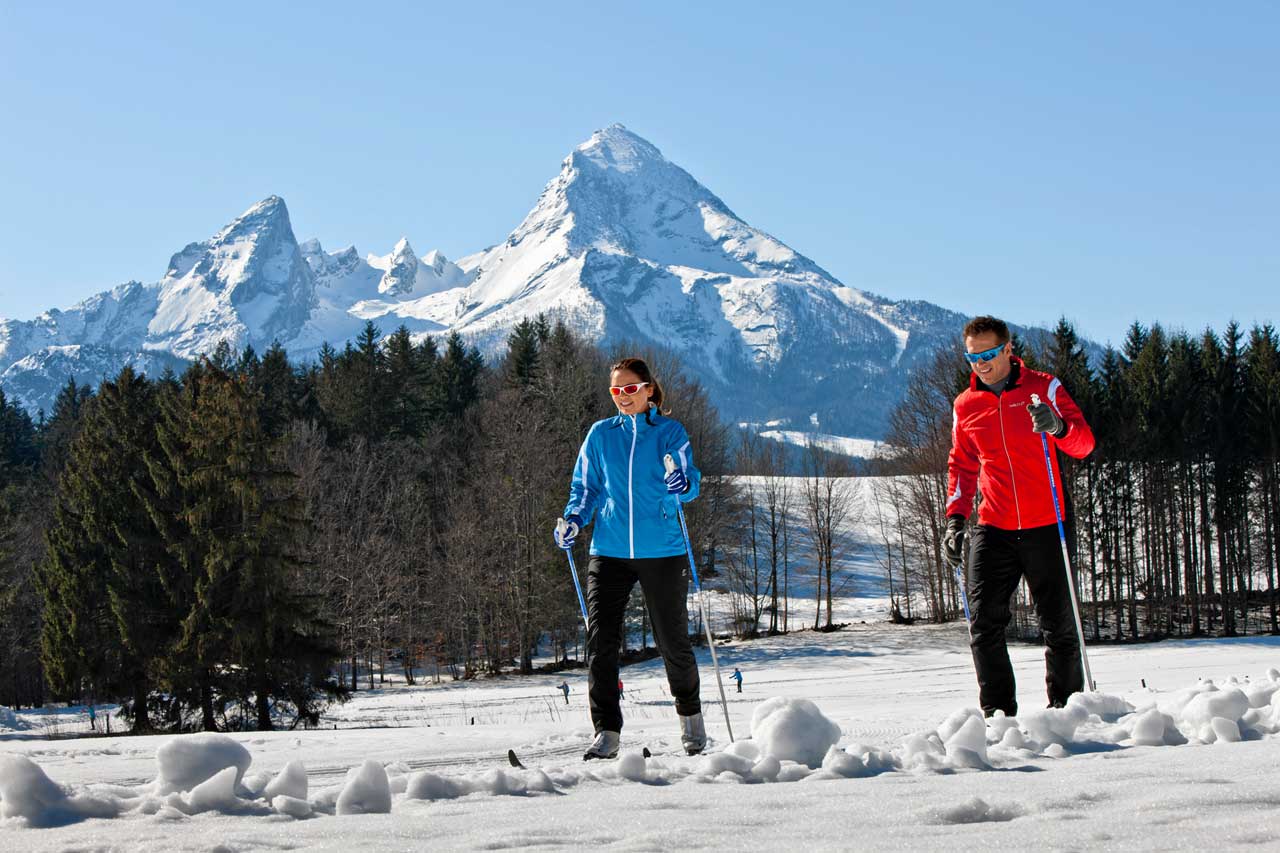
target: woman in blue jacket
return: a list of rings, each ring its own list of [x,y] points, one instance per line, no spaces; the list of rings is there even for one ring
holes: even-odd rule
[[[635,582],[640,582],[681,724],[682,742],[687,753],[696,755],[705,748],[706,736],[701,713],[699,673],[688,635],[686,549],[676,504],[697,498],[701,476],[693,462],[689,438],[683,426],[662,409],[663,389],[642,359],[626,358],[611,367],[610,391],[619,415],[594,423],[584,440],[574,468],[563,531],[556,534],[557,545],[568,551],[583,527],[595,518],[587,574],[589,701],[596,737],[583,759],[613,758],[617,754],[622,724],[618,690],[620,652],[623,640],[625,609]],[[674,471],[667,475],[663,458],[669,453],[677,463]]]

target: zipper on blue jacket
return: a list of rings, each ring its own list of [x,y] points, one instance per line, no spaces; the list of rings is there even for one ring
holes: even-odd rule
[[[634,536],[634,505],[632,484],[633,478],[634,455],[638,434],[636,416],[632,415],[633,438],[630,452],[628,470],[629,532],[630,558],[635,559]]]

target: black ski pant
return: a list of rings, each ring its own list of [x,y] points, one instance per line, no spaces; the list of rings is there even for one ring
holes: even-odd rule
[[[621,732],[623,722],[620,708],[619,661],[623,640],[625,610],[635,583],[640,583],[657,646],[664,660],[669,685],[678,715],[687,716],[701,712],[699,675],[688,632],[686,556],[634,559],[592,556],[588,564],[587,581],[589,688],[589,704],[595,731]]]
[[[972,618],[971,645],[983,711],[989,716],[998,709],[1011,717],[1017,713],[1015,676],[1006,645],[1005,630],[1011,619],[1010,601],[1021,578],[1025,577],[1046,643],[1046,681],[1049,706],[1062,707],[1071,694],[1084,689],[1079,647],[1057,525],[1013,531],[978,525],[970,542],[969,593]]]

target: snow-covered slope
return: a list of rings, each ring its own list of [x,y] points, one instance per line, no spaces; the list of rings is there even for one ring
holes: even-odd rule
[[[564,161],[560,174],[548,184],[534,209],[506,241],[475,260],[476,280],[463,294],[455,327],[481,341],[497,339],[517,319],[545,309],[563,316],[583,331],[607,342],[636,341],[669,347],[717,391],[717,402],[726,413],[752,420],[784,418],[800,421],[816,410],[830,428],[850,434],[881,435],[887,412],[899,397],[907,371],[953,333],[963,318],[926,303],[897,303],[843,285],[813,261],[737,217],[726,204],[644,140],[617,124],[595,134]]]
[[[652,343],[676,350],[690,367],[717,390],[722,410],[753,420],[802,417],[819,410],[825,423],[843,432],[877,436],[910,368],[956,331],[961,317],[925,303],[895,302],[843,285],[811,259],[738,218],[726,204],[646,141],[618,124],[597,132],[564,160],[560,174],[547,185],[533,210],[503,243],[473,259],[476,280],[461,292],[453,327],[480,341],[496,341],[519,319],[544,310],[564,317],[582,331],[611,344],[623,341]]]
[[[274,195],[258,203],[217,234],[174,255],[164,279],[150,286],[131,283],[62,312],[52,311],[30,322],[0,322],[0,367],[14,383],[28,368],[16,364],[56,346],[93,345],[115,353],[163,352],[187,360],[225,341],[260,348],[278,339],[297,358],[311,357],[326,340],[338,347],[372,319],[388,334],[402,323],[419,336],[455,329],[490,352],[497,351],[511,326],[544,311],[610,347],[627,341],[671,348],[710,386],[723,413],[739,421],[803,421],[817,411],[827,432],[878,438],[909,374],[942,342],[951,340],[963,318],[925,302],[894,302],[841,283],[811,259],[740,219],[726,204],[651,144],[619,124],[596,132],[566,158],[532,210],[502,243],[453,263],[437,251],[418,257],[405,237],[386,255],[361,256],[352,248],[327,254],[317,242],[296,243],[284,202]],[[56,384],[42,395],[33,379],[24,402],[45,405]]]

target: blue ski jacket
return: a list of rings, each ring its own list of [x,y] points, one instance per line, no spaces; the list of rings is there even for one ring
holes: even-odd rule
[[[619,558],[652,558],[684,555],[686,548],[677,512],[677,502],[688,503],[699,495],[701,474],[694,465],[687,430],[678,422],[649,409],[650,425],[643,414],[638,416],[619,415],[596,422],[587,433],[575,465],[564,517],[577,516],[586,524],[596,517],[589,554]],[[670,453],[689,481],[689,490],[678,497],[666,491],[664,456]]]

